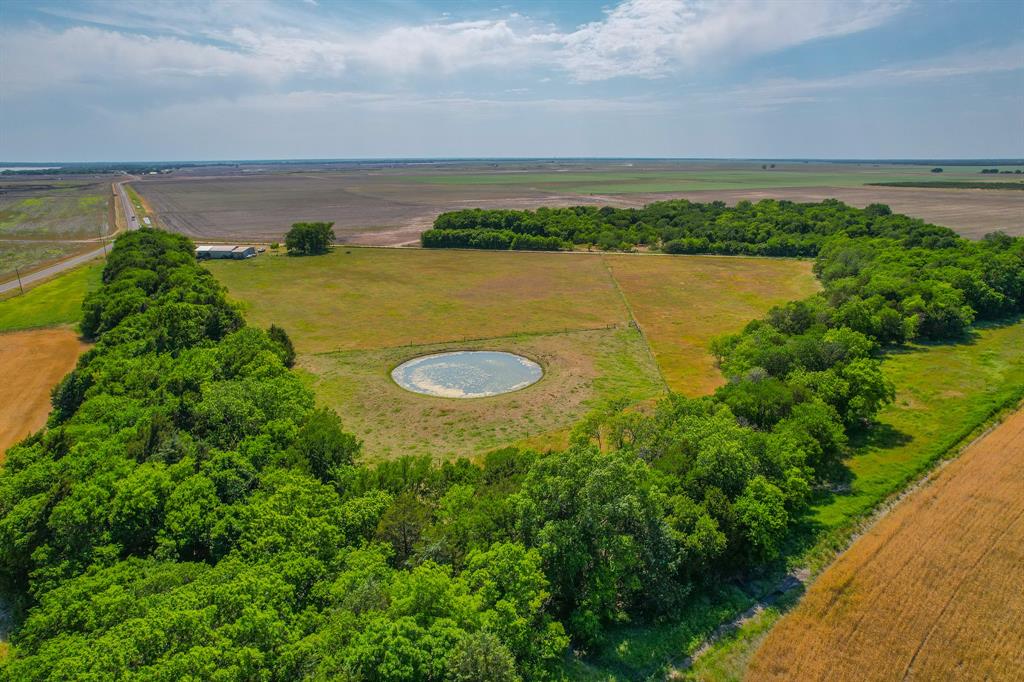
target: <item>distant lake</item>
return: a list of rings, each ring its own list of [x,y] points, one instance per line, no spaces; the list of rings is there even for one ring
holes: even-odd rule
[[[59,169],[61,166],[0,166],[0,172],[7,171],[18,171],[41,170]]]
[[[538,381],[543,376],[543,370],[536,362],[511,353],[494,351],[454,351],[418,357],[401,364],[392,371],[391,376],[398,385],[413,392],[440,397],[455,398],[476,398],[492,396],[522,389]]]

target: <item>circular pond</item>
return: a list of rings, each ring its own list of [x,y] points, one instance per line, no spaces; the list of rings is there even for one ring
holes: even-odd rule
[[[392,371],[391,376],[399,386],[416,393],[449,398],[481,398],[516,391],[537,382],[544,374],[539,364],[528,359],[511,353],[494,351],[454,351],[418,357],[401,364]]]

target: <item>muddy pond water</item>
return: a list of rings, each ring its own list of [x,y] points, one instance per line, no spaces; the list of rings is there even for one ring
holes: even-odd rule
[[[450,398],[482,398],[515,391],[529,386],[542,378],[544,372],[538,363],[521,356],[501,351],[454,351],[434,354],[411,359],[393,369],[390,375],[398,385],[410,391],[427,395]]]

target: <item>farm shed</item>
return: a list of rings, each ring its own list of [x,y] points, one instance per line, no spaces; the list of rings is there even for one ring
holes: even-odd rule
[[[201,245],[196,247],[195,251],[197,259],[242,259],[254,257],[258,254],[255,246],[224,245]]]

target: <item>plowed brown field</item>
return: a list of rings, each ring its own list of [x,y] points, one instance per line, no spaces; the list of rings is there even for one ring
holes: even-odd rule
[[[79,356],[87,347],[70,328],[56,328],[0,334],[0,377],[4,378],[0,402],[0,461],[7,448],[41,427],[45,422],[50,410],[50,391],[66,373],[73,369]]]
[[[937,474],[932,482],[899,505],[837,560],[812,586],[799,605],[776,625],[752,660],[747,680],[1019,680],[1024,668],[1024,412],[1020,410]]]

